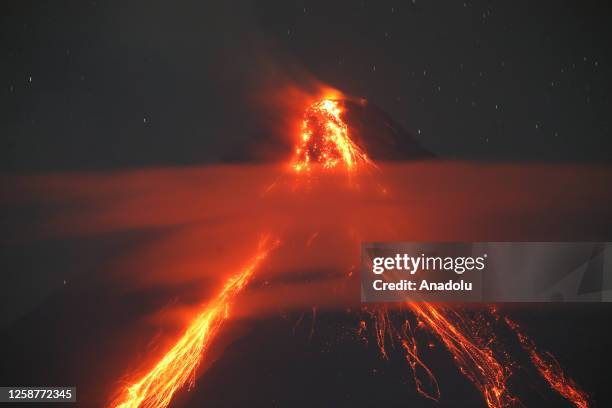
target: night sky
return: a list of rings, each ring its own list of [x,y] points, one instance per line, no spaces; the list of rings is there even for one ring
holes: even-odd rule
[[[517,161],[600,162],[610,160],[610,96],[609,13],[606,2],[563,1],[445,2],[417,0],[413,1],[276,2],[184,2],[142,1],[119,2],[73,1],[51,2],[17,1],[3,4],[0,43],[3,57],[0,66],[0,164],[3,171],[15,172],[63,169],[104,169],[145,166],[194,164],[224,161],[245,143],[282,144],[281,117],[256,99],[280,86],[315,79],[378,106],[437,155],[448,158]],[[284,145],[276,158],[282,160]]]

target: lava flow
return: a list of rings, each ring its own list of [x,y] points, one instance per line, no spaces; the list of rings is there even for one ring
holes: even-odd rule
[[[463,330],[460,325],[452,322],[444,308],[427,303],[409,302],[408,306],[422,323],[437,336],[451,354],[460,371],[477,387],[482,394],[489,408],[500,408],[512,406],[517,402],[516,398],[510,395],[507,385],[510,371],[508,367],[499,362],[490,346],[485,343],[480,345],[469,331],[469,324],[463,324]],[[463,319],[459,314],[455,313],[461,323]],[[491,338],[489,344],[495,339]]]
[[[138,381],[127,387],[122,394],[111,406],[115,408],[164,408],[168,406],[175,392],[185,385],[193,386],[195,379],[196,370],[202,360],[203,355],[216,335],[221,326],[229,318],[229,309],[236,295],[242,291],[249,281],[256,270],[273,249],[278,245],[278,241],[271,243],[269,239],[263,239],[259,246],[258,253],[244,269],[230,278],[225,284],[215,299],[205,306],[203,310],[191,323],[183,335],[176,343],[156,364],[153,368]]]
[[[556,358],[550,352],[542,353],[538,352],[533,341],[524,334],[518,324],[506,316],[504,320],[509,327],[515,332],[523,349],[527,352],[532,362],[542,377],[547,381],[551,388],[558,392],[562,396],[574,404],[577,408],[587,408],[589,403],[587,394],[576,384],[574,380],[566,376]]]
[[[497,312],[482,312],[477,316],[451,307],[427,303],[407,302],[401,306],[412,314],[411,321],[404,315],[392,315],[387,307],[378,307],[369,312],[373,323],[373,333],[383,358],[389,359],[385,341],[399,345],[413,374],[417,391],[425,397],[437,401],[442,396],[435,375],[422,360],[413,328],[425,331],[433,336],[447,350],[460,371],[480,391],[488,408],[505,408],[520,405],[519,399],[511,393],[508,383],[516,365],[505,352],[500,354],[499,338],[494,335],[491,322],[498,321]],[[117,408],[166,408],[176,391],[186,385],[193,385],[197,367],[222,324],[228,319],[229,306],[246,285],[257,268],[276,245],[268,242],[261,246],[257,255],[247,267],[229,280],[214,300],[195,318],[181,338],[153,368],[138,381],[125,388],[121,396],[111,407]],[[354,172],[365,165],[374,165],[359,146],[349,137],[348,126],[343,119],[341,101],[323,98],[307,107],[302,119],[300,135],[290,167],[299,174],[307,173],[317,167],[325,170]],[[563,372],[553,356],[537,354],[533,342],[522,333],[516,323],[506,320],[507,325],[518,337],[520,344],[529,354],[532,362],[551,387],[579,408],[588,408],[587,396]],[[367,328],[366,321],[361,321],[358,332],[361,337]],[[320,233],[315,231],[307,241],[307,248]],[[340,221],[334,219],[334,228],[341,228]],[[313,325],[317,310],[313,306]],[[401,325],[394,323],[400,316]],[[415,319],[416,325],[410,325]]]
[[[306,109],[302,122],[300,140],[299,144],[296,148],[292,167],[298,172],[311,170],[314,165],[318,165],[325,169],[331,169],[344,166],[349,171],[355,170],[359,166],[363,164],[372,164],[365,153],[349,136],[348,127],[342,117],[343,110],[338,100],[324,99],[314,103]]]

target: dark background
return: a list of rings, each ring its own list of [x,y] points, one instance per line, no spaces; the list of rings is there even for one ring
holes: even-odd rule
[[[281,140],[275,114],[253,100],[279,85],[315,78],[351,95],[367,98],[405,128],[426,147],[442,157],[492,161],[601,163],[610,161],[610,14],[607,2],[565,1],[442,2],[438,1],[209,2],[201,1],[142,1],[2,2],[0,29],[0,169],[4,174],[225,162],[245,143]],[[134,339],[124,347],[116,340],[143,311],[162,306],[171,294],[159,293],[124,299],[102,284],[98,263],[155,234],[151,230],[89,238],[34,242],[23,247],[1,248],[2,270],[30,276],[35,305],[3,312],[1,344],[2,356],[0,384],[75,385],[102,401],[131,354],[141,343]],[[176,405],[243,406],[481,406],[483,400],[442,351],[434,359],[444,399],[437,405],[416,395],[405,364],[382,362],[376,349],[338,336],[357,324],[352,317],[332,312],[320,314],[317,335],[309,342],[308,324],[294,335],[291,328],[299,316],[252,323],[252,334],[235,342],[188,396],[181,394]],[[573,308],[549,305],[514,313],[543,349],[552,351],[602,408],[611,400],[607,373],[610,339],[608,324],[611,309],[606,305],[582,305]],[[525,378],[527,406],[565,406],[533,373]],[[1,295],[17,305],[24,294],[3,286]],[[60,275],[78,276],[66,287],[50,278]],[[145,342],[156,333],[142,333],[140,340]],[[27,216],[36,209],[23,209]]]
[[[610,19],[608,1],[415,1],[328,1],[316,2],[266,1],[257,2],[73,1],[49,2],[25,1],[3,2],[1,22],[0,167],[6,171],[108,168],[163,164],[181,164],[223,161],[244,142],[274,137],[280,130],[264,118],[276,119],[252,98],[280,85],[310,76],[352,95],[367,98],[414,134],[423,145],[440,155],[453,158],[600,162],[610,160],[611,60],[609,51]]]

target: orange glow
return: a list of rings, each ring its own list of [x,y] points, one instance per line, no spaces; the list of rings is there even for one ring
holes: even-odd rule
[[[551,353],[539,353],[536,349],[534,342],[525,335],[518,324],[506,317],[505,322],[516,334],[522,347],[529,355],[532,362],[540,374],[548,383],[550,387],[572,403],[578,408],[588,408],[589,403],[587,394],[570,378],[566,376],[556,358]]]
[[[300,134],[300,139],[294,153],[294,158],[292,162],[292,167],[296,172],[309,171],[316,165],[324,169],[331,169],[343,166],[348,171],[354,170],[361,164],[371,163],[361,148],[354,143],[349,136],[348,127],[342,117],[343,110],[339,101],[331,99],[323,99],[314,103],[307,108],[303,116]]]
[[[416,315],[418,320],[433,332],[445,346],[452,356],[455,363],[463,374],[477,387],[482,394],[489,408],[500,408],[513,406],[518,402],[516,398],[511,396],[508,390],[507,383],[510,373],[509,368],[498,361],[490,346],[494,339],[480,339],[474,332],[478,330],[470,330],[471,326],[478,323],[463,318],[458,312],[446,311],[440,306],[424,303],[409,302],[408,306]],[[457,324],[450,318],[451,314],[459,320]]]
[[[258,253],[244,269],[230,278],[215,299],[205,306],[201,313],[190,324],[183,335],[177,342],[157,363],[153,368],[138,381],[127,387],[117,401],[110,405],[115,408],[163,408],[168,406],[175,392],[185,385],[192,386],[195,380],[196,370],[209,346],[224,322],[228,319],[230,307],[235,297],[247,284],[255,271],[274,248],[278,245],[278,241],[270,244],[268,239],[263,239],[259,246]]]

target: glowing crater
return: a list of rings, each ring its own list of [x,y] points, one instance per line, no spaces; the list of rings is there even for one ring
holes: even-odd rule
[[[344,168],[350,172],[363,164],[370,163],[365,153],[349,136],[348,127],[342,117],[343,110],[338,100],[324,99],[314,103],[307,108],[304,114],[301,126],[301,132],[292,163],[292,167],[296,172],[309,171],[314,167],[326,169]]]

